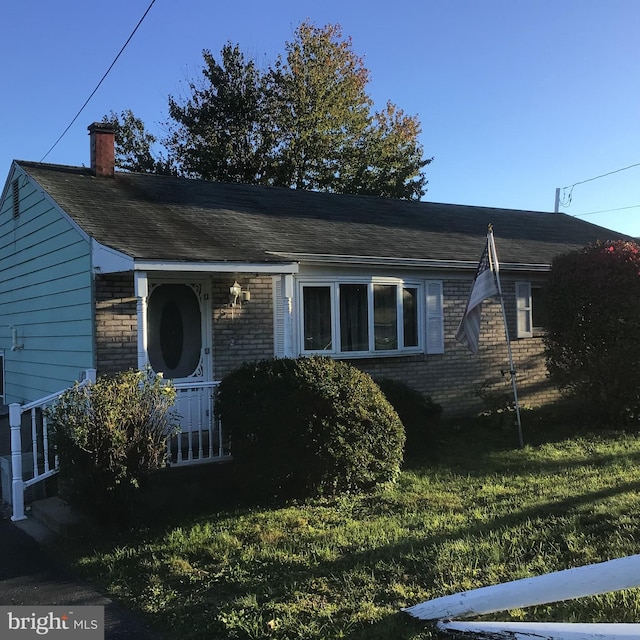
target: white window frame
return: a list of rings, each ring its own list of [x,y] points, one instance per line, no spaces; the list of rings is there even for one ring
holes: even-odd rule
[[[326,355],[343,358],[375,358],[425,353],[440,353],[444,351],[442,290],[442,282],[434,280],[407,279],[394,277],[360,277],[354,276],[329,278],[308,276],[297,281],[298,351],[300,355]],[[359,284],[367,287],[368,323],[368,349],[357,351],[342,351],[340,325],[340,285]],[[304,291],[305,287],[329,287],[331,304],[331,349],[323,350],[305,349],[304,322]],[[396,287],[397,349],[375,349],[374,304],[374,285],[391,285]],[[403,343],[404,337],[404,314],[403,293],[404,289],[416,289],[417,310],[417,345],[405,347]],[[430,285],[436,285],[439,295],[434,300],[433,289]],[[438,335],[439,340],[429,342],[428,336]],[[431,308],[428,308],[428,292],[431,291]]]
[[[520,281],[515,283],[516,303],[517,329],[517,338],[522,338],[533,337],[534,333],[533,320],[533,314],[531,290],[531,281]]]

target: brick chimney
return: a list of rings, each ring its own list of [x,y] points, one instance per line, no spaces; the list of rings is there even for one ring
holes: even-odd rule
[[[111,124],[100,122],[95,122],[88,127],[90,138],[90,151],[91,169],[96,177],[114,177],[115,169],[115,131]]]

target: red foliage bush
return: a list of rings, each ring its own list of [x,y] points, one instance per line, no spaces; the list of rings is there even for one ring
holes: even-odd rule
[[[638,419],[640,405],[640,246],[631,241],[607,241],[558,256],[553,262],[549,281],[546,288],[547,320],[545,342],[546,357],[550,378],[562,389],[574,393],[587,401],[601,418],[618,424]]]

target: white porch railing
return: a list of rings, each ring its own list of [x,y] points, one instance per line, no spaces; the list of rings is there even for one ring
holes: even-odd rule
[[[63,390],[24,405],[14,403],[9,405],[9,418],[11,453],[11,485],[12,521],[25,520],[25,490],[55,475],[59,470],[59,463],[49,439],[49,431],[44,409],[53,404],[67,389]],[[220,421],[215,414],[215,394],[220,382],[176,384],[176,408],[180,417],[181,431],[167,440],[167,461],[170,466],[181,466],[199,463],[217,462],[230,458],[229,446],[225,439]],[[23,417],[27,413],[30,417],[30,447],[23,443]],[[88,369],[80,385],[96,382],[96,369]],[[23,457],[29,459],[28,465],[23,463]]]
[[[456,633],[464,633],[465,637],[498,640],[516,640],[528,638],[539,638],[545,640],[618,640],[640,637],[640,624],[558,623],[459,622],[451,619],[458,617],[462,618],[606,593],[640,586],[640,554],[627,557],[477,589],[427,601],[402,610],[421,620],[437,621],[438,630]]]
[[[11,450],[11,465],[12,485],[11,489],[12,507],[12,522],[26,519],[24,511],[24,496],[26,489],[44,481],[58,472],[59,464],[57,457],[50,446],[47,419],[43,410],[55,402],[67,389],[64,389],[43,398],[24,405],[14,403],[9,405],[9,419]],[[23,414],[30,414],[31,438],[31,478],[24,480],[25,470],[23,465],[22,419]],[[87,369],[84,379],[80,384],[85,385],[96,381],[96,369]]]
[[[193,464],[219,461],[230,458],[229,445],[225,440],[221,423],[215,413],[215,397],[220,381],[194,383],[175,383],[177,393],[175,406],[180,419],[181,431],[167,441],[167,458],[169,466],[183,466]]]

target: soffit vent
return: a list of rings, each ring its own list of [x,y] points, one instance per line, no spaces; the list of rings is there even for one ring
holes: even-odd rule
[[[19,202],[19,186],[18,179],[14,179],[12,183],[13,210],[13,217],[18,218],[20,213]]]

